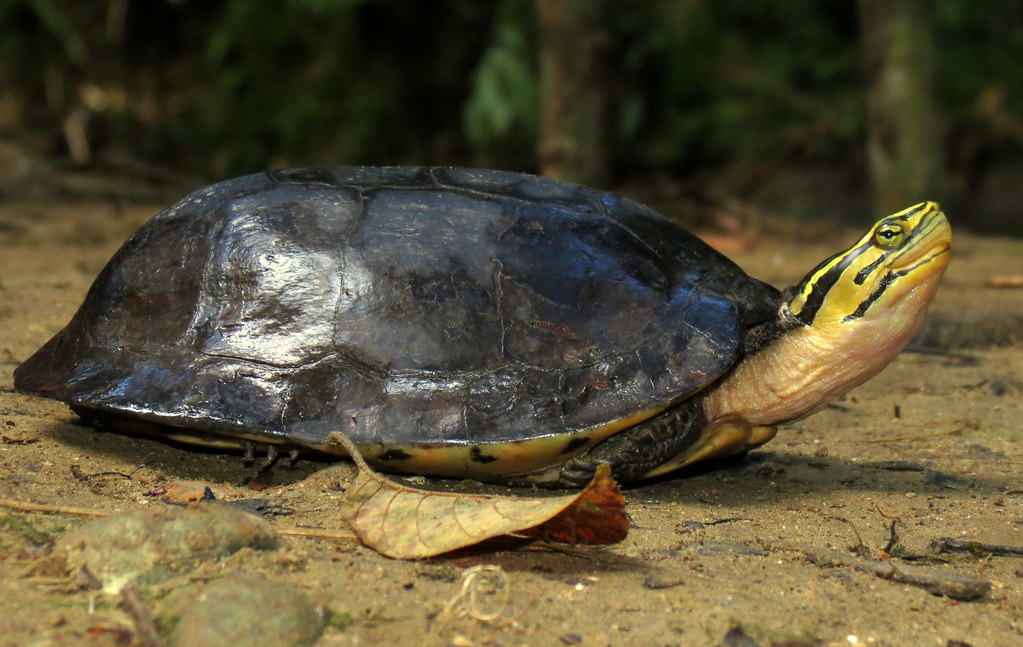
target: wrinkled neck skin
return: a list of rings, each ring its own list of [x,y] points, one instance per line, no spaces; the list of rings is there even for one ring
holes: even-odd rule
[[[752,425],[775,425],[800,419],[818,410],[878,373],[902,351],[918,331],[942,273],[937,271],[899,294],[892,294],[891,301],[867,316],[852,322],[826,318],[811,325],[800,325],[784,332],[776,342],[743,360],[728,374],[705,394],[704,407],[709,422],[730,415],[740,415]]]

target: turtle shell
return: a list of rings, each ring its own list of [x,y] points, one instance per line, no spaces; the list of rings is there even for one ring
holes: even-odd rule
[[[78,410],[131,417],[193,431],[331,451],[330,433],[342,432],[371,457],[401,470],[460,475],[515,473],[566,460],[611,434],[689,397],[727,370],[740,355],[745,329],[774,316],[779,294],[687,232],[651,210],[611,194],[526,174],[468,169],[331,167],[282,170],[221,182],[191,194],[142,226],[103,269],[71,323],[15,371],[16,389],[68,402]],[[417,460],[416,453],[448,448],[429,459]]]

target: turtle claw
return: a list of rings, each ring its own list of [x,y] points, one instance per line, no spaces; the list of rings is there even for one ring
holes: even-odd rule
[[[257,443],[252,441],[244,441],[244,465],[251,468],[256,462]],[[265,462],[260,469],[267,469],[273,467],[277,462],[279,458],[278,445],[269,443],[266,447],[266,457]],[[298,456],[298,450],[292,450],[289,454],[289,459],[293,464]]]
[[[583,456],[572,460],[565,464],[559,473],[558,478],[553,484],[558,487],[571,488],[579,488],[584,487],[592,480],[599,465],[603,463],[611,463],[611,461],[604,459],[594,459]],[[614,476],[614,466],[612,463],[612,476]]]
[[[243,460],[246,467],[251,467],[255,462],[255,452],[256,444],[252,441],[245,441],[244,446],[244,456]]]

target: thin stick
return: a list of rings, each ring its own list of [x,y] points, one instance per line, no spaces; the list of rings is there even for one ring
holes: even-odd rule
[[[279,535],[330,539],[341,540],[359,540],[355,533],[332,530],[324,528],[306,528],[294,526],[288,526],[272,524]]]
[[[924,440],[945,436],[963,433],[964,429],[958,428],[956,429],[928,434],[881,439],[843,441],[849,443],[872,444],[879,444],[897,442],[904,442]]]
[[[135,624],[137,636],[145,647],[166,647],[166,642],[160,637],[150,612],[142,600],[141,593],[136,582],[131,580],[121,591],[122,602]]]
[[[347,451],[350,457],[362,471],[368,472],[370,474],[376,475],[376,473],[368,464],[362,456],[361,453],[354,443],[344,434],[338,431],[333,431],[328,435],[327,442],[331,445],[340,445]]]
[[[775,546],[774,549],[793,551],[803,554],[814,564],[827,567],[838,565],[849,567],[891,581],[920,587],[933,594],[940,595],[957,600],[969,601],[982,597],[991,590],[991,583],[976,577],[949,573],[936,569],[914,568],[899,568],[893,561],[858,558],[835,550],[803,546]]]
[[[975,554],[986,554],[1006,556],[1023,556],[1023,546],[1002,545],[965,540],[961,540],[950,538],[941,538],[931,542],[932,548],[936,548],[941,552],[963,552]]]
[[[0,507],[23,512],[33,512],[53,514],[67,514],[83,516],[100,517],[104,517],[109,516],[113,512],[105,510],[54,505],[40,504],[25,502],[4,498],[0,498]]]
[[[4,498],[0,498],[0,507],[16,511],[55,514],[66,514],[95,517],[105,517],[113,513],[105,510],[52,505],[31,503]],[[279,534],[289,536],[317,537],[321,538],[343,540],[354,540],[358,538],[352,533],[320,528],[305,528],[273,524]]]

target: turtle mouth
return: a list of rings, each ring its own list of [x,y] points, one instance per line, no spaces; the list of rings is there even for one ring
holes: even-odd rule
[[[904,262],[891,265],[891,272],[899,276],[907,276],[921,269],[929,269],[937,267],[931,263],[936,263],[942,266],[946,265],[951,255],[950,245],[946,244],[935,250],[929,250],[926,255],[919,256]]]

